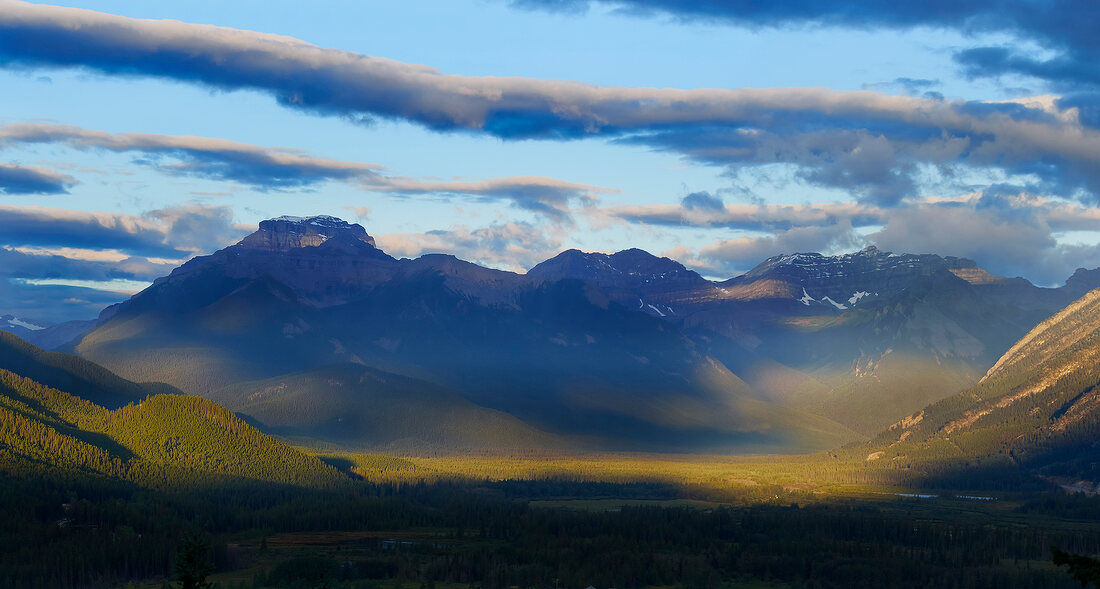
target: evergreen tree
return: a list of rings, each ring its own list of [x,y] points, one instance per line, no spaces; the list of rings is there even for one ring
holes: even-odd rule
[[[210,589],[211,585],[206,582],[206,578],[213,570],[213,565],[209,559],[211,548],[209,541],[204,537],[198,534],[193,534],[184,538],[183,542],[179,551],[175,567],[179,589]]]

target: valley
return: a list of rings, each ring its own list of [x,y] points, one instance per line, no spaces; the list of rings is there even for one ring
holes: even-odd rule
[[[5,587],[162,586],[192,544],[209,559],[211,579],[229,587],[528,586],[564,585],[735,587],[852,586],[882,581],[882,563],[890,563],[891,586],[1070,587],[1073,579],[1051,563],[1053,547],[1080,554],[1098,552],[1100,406],[1096,402],[1100,294],[1084,271],[1056,290],[990,276],[966,260],[865,251],[834,258],[783,255],[726,284],[707,281],[672,261],[634,249],[612,255],[566,252],[520,276],[440,256],[398,260],[381,252],[361,227],[330,218],[272,220],[235,246],[191,261],[124,303],[106,310],[89,330],[48,352],[11,333],[0,333],[0,470],[4,475]]]

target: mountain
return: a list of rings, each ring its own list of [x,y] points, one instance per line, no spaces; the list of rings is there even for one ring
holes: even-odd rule
[[[417,404],[443,391],[468,403],[455,411],[470,418],[492,415],[502,430],[531,441],[533,430],[566,437],[598,438],[603,447],[619,449],[751,449],[757,451],[821,448],[855,436],[833,422],[757,399],[749,387],[721,363],[707,356],[675,324],[621,305],[595,284],[575,279],[552,280],[488,269],[441,254],[397,261],[377,248],[362,227],[326,217],[264,221],[256,233],[214,254],[193,259],[111,311],[75,346],[78,353],[134,380],[169,382],[187,392],[218,399],[234,386],[311,373],[333,366],[357,364],[395,384],[402,378],[429,383]],[[229,404],[261,421],[273,418],[267,408]],[[279,425],[303,431],[320,426],[304,420]],[[369,387],[354,397],[367,406],[378,389]],[[641,252],[616,258],[623,263],[653,257]],[[344,407],[351,397],[333,395],[324,402]],[[358,421],[365,410],[354,407],[345,417]],[[502,411],[527,425],[505,424]],[[368,431],[359,440],[381,441]],[[464,427],[476,433],[481,419]],[[454,423],[442,429],[454,432],[462,428]],[[428,430],[407,432],[414,439]]]
[[[873,248],[840,256],[793,254],[770,258],[748,273],[722,282],[711,282],[674,261],[634,249],[607,255],[569,250],[535,266],[525,275],[486,268],[442,254],[398,260],[382,251],[364,228],[330,217],[280,218],[262,222],[257,232],[215,254],[194,258],[119,306],[109,309],[75,346],[76,352],[133,380],[168,382],[184,391],[217,399],[237,386],[293,377],[307,389],[319,370],[351,364],[375,371],[392,384],[405,377],[487,410],[505,414],[546,435],[600,439],[607,448],[771,451],[820,447],[861,434],[868,437],[911,412],[970,387],[1014,341],[1100,279],[1100,271],[1079,271],[1061,288],[1038,288],[1023,279],[996,277],[963,258],[883,252]],[[319,431],[317,421],[278,422],[289,431]],[[349,397],[336,395],[322,402],[346,408]],[[372,385],[356,394],[365,401],[382,390]],[[520,439],[533,439],[502,423]],[[348,408],[350,422],[363,412]],[[243,412],[262,410],[231,404]],[[366,434],[359,441],[382,442]],[[425,431],[408,433],[421,440]]]
[[[830,257],[817,254],[793,254],[771,258],[744,275],[718,284],[726,295],[682,318],[683,325],[696,330],[696,337],[709,337],[708,353],[728,365],[766,398],[833,419],[869,436],[904,415],[972,385],[1000,354],[1033,326],[1074,299],[1083,287],[1100,277],[1080,271],[1062,288],[1038,288],[1023,279],[1009,279],[993,276],[968,259],[883,252],[871,247],[856,253]]]
[[[568,279],[582,280],[596,286],[612,300],[626,307],[659,317],[675,316],[677,312],[674,307],[690,306],[712,298],[718,294],[715,286],[695,272],[668,258],[659,258],[639,249],[629,249],[612,254],[586,253],[573,248],[536,265],[527,272],[528,277],[544,283]]]
[[[901,461],[965,462],[970,469],[999,468],[1073,480],[1087,480],[1094,487],[1100,487],[1096,458],[1100,451],[1100,289],[1093,290],[1034,328],[1007,351],[975,386],[902,419],[877,437],[869,457]]]

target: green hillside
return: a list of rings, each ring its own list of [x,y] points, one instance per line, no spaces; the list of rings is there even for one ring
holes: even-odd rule
[[[41,349],[8,332],[0,331],[0,368],[30,378],[47,386],[63,390],[108,408],[115,408],[151,395],[164,393],[173,394],[180,392],[173,387],[159,383],[135,383],[118,376],[100,365],[74,355],[47,351]]]
[[[901,464],[916,463],[935,466],[935,470],[945,472],[963,466],[972,473],[988,469],[1002,469],[1086,481],[1100,481],[1096,457],[1100,455],[1100,331],[1100,290],[1094,290],[1035,328],[1006,353],[976,386],[932,405],[891,426],[874,441],[869,459],[889,460]]]
[[[156,395],[136,404],[112,411],[6,370],[0,370],[0,470],[17,475],[39,475],[50,472],[63,475],[97,475],[131,481],[140,485],[159,488],[240,479],[300,485],[329,485],[337,483],[342,476],[329,466],[263,434],[213,402],[200,398],[175,395]]]

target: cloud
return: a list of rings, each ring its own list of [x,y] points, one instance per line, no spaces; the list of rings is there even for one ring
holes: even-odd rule
[[[1089,243],[1090,236],[1100,243],[1100,209],[1067,200],[1038,196],[1025,187],[999,184],[980,192],[960,196],[910,199],[895,207],[879,207],[853,202],[776,205],[731,204],[703,215],[681,205],[653,205],[599,208],[597,213],[624,221],[662,227],[689,227],[730,229],[750,234],[718,240],[695,251],[682,246],[676,249],[676,259],[711,276],[728,276],[743,272],[772,255],[801,252],[837,252],[853,250],[873,244],[886,251],[910,253],[932,253],[970,258],[992,273],[1005,276],[1022,276],[1042,285],[1060,284],[1078,267],[1094,268],[1100,266],[1100,245]],[[1085,236],[1085,244],[1065,241],[1062,236],[1071,232]]]
[[[359,221],[363,222],[369,220],[371,213],[371,207],[365,206],[343,206],[342,208],[353,213]]]
[[[150,76],[186,81],[227,90],[254,90],[269,93],[285,106],[323,114],[408,120],[439,131],[477,132],[506,139],[606,137],[672,151],[696,160],[736,169],[779,163],[792,165],[805,182],[852,191],[865,201],[889,205],[916,194],[921,166],[959,166],[1012,174],[1036,174],[1064,195],[1085,191],[1093,202],[1100,193],[1100,134],[1080,124],[1075,111],[1048,112],[1021,105],[1006,107],[859,91],[846,92],[817,88],[668,89],[604,87],[576,82],[506,77],[448,75],[429,67],[320,47],[293,38],[213,26],[126,18],[92,11],[12,2],[0,14],[0,60],[13,66],[80,67],[110,74]],[[991,2],[950,2],[933,11],[922,5],[864,1],[843,3],[686,3],[637,0],[616,5],[765,26],[822,23],[850,26],[960,26],[968,30],[1015,30],[1022,21],[1020,9],[993,10]],[[180,171],[235,176],[235,162],[193,156]],[[519,199],[517,206],[533,203],[536,211],[554,210],[543,201]],[[1045,19],[1054,9],[1036,8]]]
[[[31,317],[89,318],[88,305],[108,300],[112,303],[124,298],[117,290],[138,288],[164,275],[197,253],[207,253],[235,242],[255,228],[234,224],[232,211],[229,207],[189,204],[150,211],[142,215],[81,211],[55,208],[0,205],[0,291],[10,291],[15,298],[3,301],[3,312],[14,312],[19,308],[28,309]],[[60,303],[70,298],[84,302],[77,304]],[[29,294],[38,292],[37,299]]]
[[[1070,203],[1049,200],[1024,193],[1011,194],[1002,187],[957,201],[923,202],[902,211],[893,211],[882,229],[866,236],[867,240],[885,250],[905,252],[950,254],[974,259],[984,268],[995,274],[1006,276],[1022,276],[1042,285],[1060,284],[1078,267],[1094,268],[1100,266],[1100,246],[1063,244],[1057,239],[1060,233],[1068,231],[1096,231],[1100,226],[1100,211]]]
[[[681,204],[685,209],[694,210],[716,212],[720,212],[725,210],[722,199],[707,192],[703,191],[689,194],[681,200]]]
[[[14,123],[0,127],[0,146],[8,147],[21,144],[62,144],[79,149],[102,149],[115,152],[139,152],[149,164],[169,173],[240,182],[262,190],[308,186],[324,180],[345,180],[359,177],[382,167],[376,165],[312,157],[299,151],[279,148],[267,148],[215,138],[137,133],[123,133],[115,134],[65,125],[38,123]]]
[[[1005,2],[998,0],[971,0],[960,2],[912,3],[871,0],[764,2],[752,0],[726,0],[719,2],[701,2],[686,0],[513,0],[510,4],[523,8],[583,14],[594,3],[611,7],[622,13],[638,16],[664,15],[687,21],[721,24],[750,28],[839,27],[858,29],[879,28],[901,30],[929,27],[958,30],[966,34],[1001,33],[1010,35],[1014,40],[1005,45],[971,47],[957,51],[954,58],[971,78],[1020,75],[1043,80],[1051,89],[1087,97],[1087,101],[1095,105],[1100,101],[1100,44],[1096,40],[1097,20],[1095,3],[1090,0],[1055,0],[1039,2]],[[898,78],[892,84],[911,94],[930,90],[929,80]],[[1090,116],[1081,119],[1093,127],[1100,125],[1100,117]],[[1029,44],[1035,44],[1045,50],[1040,56]]]
[[[852,202],[818,203],[798,205],[753,204],[741,203],[724,205],[720,208],[703,209],[681,205],[634,205],[599,208],[598,213],[632,223],[641,223],[646,225],[723,228],[750,231],[784,231],[798,227],[822,227],[844,222],[856,227],[879,225],[884,222],[888,212],[884,208]]]
[[[461,226],[448,230],[441,230],[412,234],[386,234],[375,237],[379,246],[388,253],[397,257],[415,257],[430,253],[443,253],[490,267],[522,273],[534,265],[555,255],[561,251],[561,236],[555,231],[536,225],[524,222],[510,222],[473,229]]]
[[[15,281],[0,279],[0,299],[3,303],[3,314],[11,313],[20,318],[52,322],[60,322],[77,319],[91,319],[96,317],[103,308],[128,298],[125,294],[92,288],[61,285],[47,285],[37,286]]]
[[[311,187],[330,180],[349,183],[365,190],[406,195],[431,194],[470,197],[481,200],[509,201],[519,208],[545,215],[557,222],[569,222],[571,203],[589,204],[595,200],[597,194],[615,192],[611,189],[536,176],[496,178],[477,181],[427,181],[384,174],[384,167],[373,163],[344,161],[314,156],[298,150],[258,146],[215,138],[137,133],[111,133],[72,126],[40,123],[14,123],[0,126],[0,147],[30,144],[60,144],[79,149],[96,149],[140,154],[143,162],[167,173],[238,182],[260,190],[280,190]],[[0,187],[4,177],[0,166]]]
[[[859,248],[862,242],[849,223],[843,221],[829,226],[818,226],[796,227],[769,235],[753,237],[749,236],[720,240],[699,249],[698,257],[707,264],[708,274],[718,272],[726,276],[733,276],[745,272],[766,259],[775,255],[794,252],[823,252],[827,253],[845,251]]]
[[[65,247],[98,250],[119,250],[133,256],[178,258],[219,248],[245,235],[248,229],[233,224],[231,209],[223,206],[187,205],[151,211],[145,215],[118,213],[90,212],[56,208],[0,205],[0,246]]]
[[[14,164],[0,164],[0,193],[15,195],[16,194],[63,194],[68,192],[68,187],[76,183],[75,179],[67,175],[43,167],[31,167]]]
[[[481,181],[425,181],[397,178],[376,178],[375,182],[363,184],[367,189],[404,194],[439,194],[466,195],[485,200],[509,200],[520,208],[539,213],[556,222],[567,222],[571,220],[570,203],[578,200],[583,207],[596,203],[596,194],[618,192],[617,190],[563,181],[546,177],[528,176],[499,178]]]

